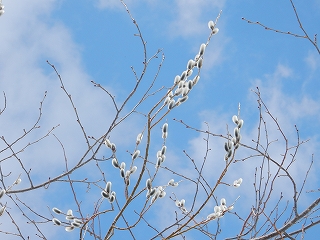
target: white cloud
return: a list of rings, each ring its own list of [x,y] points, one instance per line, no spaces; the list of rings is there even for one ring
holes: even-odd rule
[[[189,37],[195,35],[200,34],[204,32],[204,30],[208,30],[207,23],[210,20],[215,20],[213,19],[203,19],[203,16],[209,8],[211,12],[213,8],[217,12],[211,16],[215,18],[216,16],[223,7],[226,0],[215,1],[197,0],[187,0],[185,1],[177,0],[172,4],[176,5],[171,9],[174,9],[174,14],[175,16],[173,21],[170,25],[170,35],[177,36]]]
[[[86,150],[86,143],[70,102],[60,86],[59,80],[53,69],[44,61],[48,60],[56,66],[64,82],[66,88],[71,95],[87,134],[98,138],[108,130],[114,111],[113,105],[108,96],[90,83],[90,78],[84,69],[79,46],[74,41],[68,28],[51,18],[51,14],[54,14],[56,1],[45,1],[31,0],[29,1],[7,1],[6,6],[6,13],[0,19],[0,27],[1,31],[0,40],[0,89],[6,93],[7,99],[7,109],[0,117],[0,128],[1,134],[10,143],[23,134],[23,129],[28,130],[35,122],[39,114],[39,107],[45,91],[47,91],[47,96],[43,104],[42,117],[37,129],[13,146],[14,150],[18,151],[32,142],[46,134],[52,127],[61,124],[54,132],[64,145],[68,160],[69,168],[79,160]],[[57,140],[52,135],[38,143],[30,146],[18,155],[27,171],[30,171],[34,186],[65,171],[65,160],[63,154],[63,150]],[[6,186],[10,185],[20,173],[23,182],[17,189],[30,186],[26,173],[16,159],[13,157],[1,163],[2,173],[10,176],[4,179]],[[46,193],[39,189],[29,194],[25,193],[19,195],[22,200],[36,210],[52,206],[47,194],[60,194],[52,185]],[[24,235],[34,236],[35,228],[30,228],[25,219],[12,202],[8,200],[8,208],[13,217],[20,223]],[[132,129],[136,123],[134,119],[122,128],[115,131],[113,139],[118,139],[119,145],[128,144],[127,139],[121,141],[124,135],[131,136],[134,142],[137,132],[127,134],[126,126]],[[62,228],[58,230],[49,223],[40,227],[50,239],[53,233],[61,237],[61,232],[65,232]],[[68,202],[73,203],[73,198],[63,200],[53,197],[52,202],[60,201],[63,206]],[[90,167],[86,167],[89,174],[78,178],[92,177],[95,181],[98,176],[90,172]],[[1,153],[1,159],[11,155],[10,149]],[[47,210],[43,215],[51,217]],[[3,108],[3,97],[1,97],[1,108]],[[2,148],[6,145],[1,141],[0,145]],[[15,229],[8,226],[7,231]],[[107,88],[114,94],[114,90]],[[26,210],[27,215],[31,212]]]
[[[124,9],[124,7],[121,3],[120,0],[98,0],[97,7],[101,9],[107,8],[110,9],[120,9],[118,10]],[[132,1],[133,0],[128,0],[123,2],[126,2],[124,3],[129,5]]]
[[[308,67],[313,71],[314,71],[320,67],[320,63],[319,56],[316,52],[313,52],[309,51],[307,57],[304,59]]]

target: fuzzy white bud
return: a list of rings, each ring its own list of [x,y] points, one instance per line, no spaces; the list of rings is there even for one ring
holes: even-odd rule
[[[206,47],[206,44],[204,43],[202,43],[200,47],[199,54],[201,57],[203,55]]]
[[[141,141],[143,137],[143,135],[144,134],[140,133],[137,135],[136,143],[137,145],[140,144]]]
[[[52,221],[54,224],[59,226],[60,224],[61,226],[61,221],[56,218],[53,218]]]
[[[140,154],[140,150],[136,150],[132,156],[132,160],[135,160]]]
[[[65,227],[65,229],[68,233],[69,232],[73,231],[75,227],[73,226],[69,226]]]

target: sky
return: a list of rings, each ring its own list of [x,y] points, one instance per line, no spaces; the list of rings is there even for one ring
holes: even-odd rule
[[[219,33],[213,36],[205,51],[200,79],[189,94],[189,100],[174,109],[153,129],[150,155],[155,157],[164,142],[161,138],[161,127],[164,122],[169,123],[169,135],[167,141],[167,159],[163,164],[196,179],[192,163],[183,152],[184,149],[200,167],[206,152],[206,135],[188,128],[173,119],[182,120],[193,128],[207,130],[208,125],[211,133],[225,135],[234,128],[231,117],[238,114],[238,107],[240,102],[240,114],[245,123],[241,131],[243,145],[254,146],[252,139],[257,139],[257,130],[259,118],[256,89],[260,89],[261,97],[285,134],[291,147],[297,143],[296,124],[301,141],[308,141],[300,147],[290,171],[300,188],[313,157],[314,163],[300,199],[299,211],[303,211],[307,206],[320,196],[319,191],[305,192],[319,189],[320,99],[320,56],[314,45],[306,39],[267,30],[258,25],[246,23],[242,18],[261,23],[273,29],[303,35],[289,0],[283,1],[269,1],[181,0],[165,1],[129,0],[125,3],[138,24],[147,47],[147,58],[151,57],[161,48],[160,56],[151,60],[136,95],[127,103],[121,116],[130,111],[148,88],[156,75],[163,55],[165,58],[151,92],[151,96],[137,108],[136,112],[124,121],[108,136],[117,146],[118,157],[129,164],[137,136],[144,128],[147,119],[143,116],[160,99],[173,84],[174,78],[185,70],[189,59],[193,59],[198,52],[201,44],[206,42],[210,33],[207,22],[215,19],[222,10],[218,23]],[[1,92],[0,109],[5,110],[0,117],[1,150],[6,148],[6,142],[12,143],[30,129],[41,115],[38,127],[13,145],[13,151],[19,151],[16,159],[8,149],[0,152],[2,178],[0,188],[8,188],[20,176],[22,182],[11,189],[19,190],[31,187],[21,163],[30,173],[35,185],[64,172],[66,161],[69,167],[74,166],[84,154],[87,145],[68,97],[63,90],[58,77],[47,61],[54,65],[62,78],[65,89],[71,96],[86,134],[98,139],[108,130],[115,114],[114,104],[107,93],[93,85],[91,81],[98,83],[110,93],[118,104],[122,103],[130,93],[136,82],[131,66],[139,75],[143,69],[144,51],[135,26],[119,0],[70,1],[62,0],[30,1],[2,0],[5,12],[0,17],[0,91],[6,94],[4,99]],[[18,233],[11,217],[18,224],[23,235],[36,239],[36,227],[26,222],[39,219],[23,203],[49,219],[55,216],[49,209],[56,207],[64,211],[77,208],[70,186],[67,182],[58,182],[50,185],[48,189],[40,188],[34,191],[6,195],[0,199],[0,203],[7,205],[7,212],[0,217],[0,234],[7,239],[19,239],[13,235],[4,235],[5,232]],[[252,158],[232,164],[224,180],[230,183],[241,177],[244,181],[239,189],[220,185],[215,195],[219,201],[223,196],[230,204],[240,197],[235,204],[235,212],[246,214],[254,203],[254,170],[261,162],[261,158]],[[171,198],[173,190],[178,199],[186,198],[186,208],[191,206],[194,186],[183,180],[178,188],[168,190],[165,198],[157,201],[146,217],[150,223],[161,228],[174,221],[174,213],[177,209]],[[211,184],[215,183],[224,166],[224,139],[210,136],[209,152],[203,174]],[[294,1],[300,20],[311,39],[320,31],[320,0],[311,0],[306,3]],[[90,192],[84,184],[75,185],[85,215],[89,216],[100,197],[100,190],[106,186],[102,180],[91,185]],[[269,148],[269,154],[280,161],[284,150],[284,142],[276,124],[263,110],[264,117],[267,123],[269,141],[274,141]],[[118,171],[112,167],[109,160],[99,164],[107,182],[112,181],[120,203],[123,196],[123,184]],[[79,229],[69,232],[49,222],[38,226],[48,239],[61,238],[78,239]],[[219,239],[235,236],[240,231],[235,214],[225,214],[220,223],[222,231]],[[94,161],[72,174],[72,179],[96,181],[101,180],[101,173]],[[286,181],[276,180],[274,202],[282,191],[285,201],[293,199],[291,185]],[[164,185],[173,177],[176,181],[182,180],[178,176],[163,170],[153,184]],[[142,223],[138,228],[137,239],[148,239],[155,232]],[[246,158],[253,153],[241,146],[237,151],[236,159]],[[200,216],[205,219],[216,204],[212,201]],[[110,151],[104,146],[97,155],[101,158],[110,156]],[[316,227],[305,235],[305,239],[313,239],[314,234],[320,234]],[[115,211],[102,217],[107,223],[115,215]],[[198,233],[190,233],[186,239],[198,239]],[[135,218],[135,214],[128,210],[127,219]],[[110,204],[104,201],[101,208],[110,208]],[[129,237],[118,232],[116,237]],[[30,219],[23,217],[20,207]],[[213,229],[216,223],[212,222],[208,225]],[[139,176],[132,174],[132,182]],[[199,195],[198,205],[204,196]],[[40,141],[34,142],[49,133]],[[145,137],[141,144],[146,145]],[[87,235],[85,239],[94,239]]]

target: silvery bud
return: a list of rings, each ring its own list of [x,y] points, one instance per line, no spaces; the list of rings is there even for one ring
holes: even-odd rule
[[[136,150],[132,156],[132,160],[135,160],[140,154],[140,150]]]
[[[133,174],[135,171],[136,173],[137,168],[138,167],[134,166],[130,169],[130,173]]]
[[[147,178],[146,185],[146,186],[149,191],[152,187],[152,183],[150,177],[148,180]]]
[[[122,162],[120,166],[121,169],[125,169],[126,164],[124,163],[126,162]]]
[[[110,143],[109,139],[105,139],[104,143],[107,147],[111,148],[111,141]]]
[[[125,178],[125,171],[122,167],[120,170],[120,176],[123,178]]]
[[[112,160],[112,164],[115,168],[119,168],[120,167],[116,158],[113,158]]]
[[[243,125],[244,122],[241,118],[238,122],[238,128],[240,129]]]
[[[3,188],[0,192],[0,199],[3,197],[6,192]]]
[[[64,228],[66,229],[65,230],[68,232],[70,232],[74,230],[74,226],[68,226]]]
[[[164,123],[162,128],[162,132],[165,133],[168,131],[168,123]]]
[[[164,102],[164,105],[166,105],[170,102],[171,98],[168,96],[167,96]]]
[[[61,221],[56,218],[53,218],[52,221],[54,224],[59,226],[60,224],[61,226]]]
[[[202,67],[203,62],[202,58],[200,58],[197,65],[199,69]]]
[[[179,83],[181,79],[179,75],[177,75],[174,80],[174,84],[175,84]]]
[[[201,57],[204,53],[206,46],[206,44],[204,43],[202,44],[201,44],[199,52],[199,54]]]
[[[171,99],[169,103],[168,108],[170,111],[174,106],[175,108],[175,100],[173,99]]]
[[[54,208],[51,210],[57,214],[61,214],[63,212],[59,209],[54,207]]]
[[[167,147],[164,145],[161,150],[161,156],[164,155],[165,155]]]
[[[180,80],[182,81],[185,80],[185,79],[187,75],[187,71],[183,71],[185,72],[182,72]]]
[[[214,28],[212,31],[213,36],[214,35],[218,33],[219,32],[219,28]]]
[[[200,78],[200,76],[194,76],[196,77],[192,80],[193,86],[196,85]]]
[[[143,137],[143,135],[144,134],[140,133],[137,135],[136,143],[137,145],[140,144],[141,141]]]
[[[111,191],[111,188],[112,184],[109,180],[106,185],[105,191],[106,191],[109,195]]]
[[[113,143],[111,143],[111,150],[114,152],[116,152],[116,145]]]
[[[78,228],[82,225],[77,222],[74,221],[70,224],[74,227],[76,227]]]
[[[235,114],[232,118],[232,121],[236,124],[238,124],[238,118]]]
[[[213,21],[211,19],[208,23],[208,25],[209,29],[213,30],[215,25]]]

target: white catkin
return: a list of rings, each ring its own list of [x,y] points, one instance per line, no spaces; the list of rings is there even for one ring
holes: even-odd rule
[[[132,160],[135,160],[140,154],[140,150],[136,150],[132,156]]]
[[[2,206],[0,209],[0,216],[2,216],[5,211],[6,207],[7,206]]]
[[[122,167],[120,170],[120,176],[123,178],[125,178],[125,171]]]
[[[238,124],[238,117],[235,115],[233,115],[232,120],[235,124]]]
[[[136,173],[137,168],[138,167],[134,166],[130,169],[130,173],[133,174],[135,171]]]
[[[126,164],[124,163],[126,162],[121,162],[120,168],[123,169],[125,169]]]
[[[197,84],[200,78],[200,76],[195,76],[195,78],[191,81],[193,82],[193,86]]]
[[[181,88],[177,88],[175,91],[175,95],[177,96],[181,94],[182,92],[182,86]],[[169,104],[170,104],[170,103],[169,102]]]
[[[101,193],[102,197],[107,198],[107,200],[110,196],[107,192],[103,191]]]
[[[206,44],[202,43],[200,47],[199,54],[201,57],[203,55],[206,47]],[[200,60],[200,59],[199,58],[199,60]]]
[[[165,161],[166,157],[166,155],[162,155],[161,158],[161,163],[163,163]]]
[[[179,83],[181,79],[179,75],[177,75],[174,80],[174,84],[175,84]]]
[[[19,178],[13,183],[17,185],[21,183],[22,179],[21,181],[21,178]]]
[[[174,182],[174,179],[170,179],[172,180],[169,180],[168,185],[172,186]]]
[[[182,72],[180,80],[182,81],[185,80],[185,79],[187,75],[187,71],[183,71],[185,72]]]
[[[66,220],[73,220],[74,218],[74,216],[72,215],[67,215],[66,218]]]
[[[70,208],[67,212],[67,216],[72,216],[73,214],[72,210]]]
[[[78,228],[82,225],[76,222],[72,222],[71,225]]]
[[[61,214],[63,212],[59,209],[54,207],[54,208],[51,210],[57,214]]]
[[[234,206],[232,205],[228,207],[228,211],[230,211],[234,209]]]
[[[168,109],[171,110],[174,106],[175,108],[175,100],[173,99],[171,99],[170,103],[169,101]]]
[[[240,133],[239,134],[239,130],[237,126],[235,129],[234,127],[234,134],[236,138],[238,138]]]
[[[188,77],[192,75],[193,71],[194,70],[190,69],[187,71],[187,75]]]
[[[70,232],[74,230],[74,226],[68,226],[64,228],[66,229],[65,230],[68,232]]]
[[[189,70],[193,68],[195,64],[194,61],[195,60],[190,59],[188,62],[187,67]]]
[[[140,133],[137,135],[136,143],[137,145],[140,144],[141,141],[143,137],[143,135],[144,134]]]
[[[107,147],[111,148],[111,143],[109,139],[105,139],[104,143]]]
[[[243,125],[244,122],[241,118],[238,122],[238,128],[240,129]]]
[[[6,192],[3,188],[0,192],[0,199],[3,197]]]
[[[146,185],[146,186],[149,191],[152,187],[152,183],[150,177],[148,180],[147,178]]]
[[[111,188],[112,184],[109,180],[106,185],[105,191],[109,194],[111,192]]]
[[[199,59],[201,57],[199,56],[201,55],[197,54],[194,59],[196,63]]]
[[[166,105],[170,102],[171,98],[168,96],[167,96],[164,102],[164,105]]]
[[[181,98],[179,98],[179,102],[182,103],[188,100],[188,96],[187,95]]]
[[[219,28],[214,28],[212,31],[213,36],[214,35],[218,33],[219,32]]]
[[[202,67],[203,61],[201,57],[198,62],[198,65],[197,65],[199,69]]]
[[[111,195],[109,199],[110,204],[111,203],[115,200],[115,196],[113,195]]]
[[[181,94],[183,97],[187,95],[189,93],[190,89],[189,90],[188,86],[184,86],[186,87],[183,87],[182,94]]]
[[[111,143],[111,150],[114,152],[116,152],[116,145],[113,143]]]
[[[161,155],[165,155],[167,148],[165,145],[161,148]]]
[[[59,226],[60,224],[61,226],[61,221],[56,218],[53,218],[52,221],[54,224]]]
[[[112,160],[112,164],[115,168],[119,168],[119,166],[118,162],[116,158],[113,158]]]
[[[157,168],[161,165],[162,159],[160,156],[158,159],[157,157],[157,160],[155,168]]]
[[[165,133],[168,131],[168,123],[164,123],[162,128],[162,132]]]
[[[165,132],[163,133],[162,134],[162,138],[165,139],[167,138],[168,134],[169,133]]]
[[[215,25],[213,21],[212,20],[208,22],[208,25],[209,29],[213,30]]]
[[[79,223],[80,224],[82,224],[82,221],[76,218],[72,221]]]
[[[224,147],[226,152],[230,151],[229,150],[229,147],[227,142],[226,141]]]

